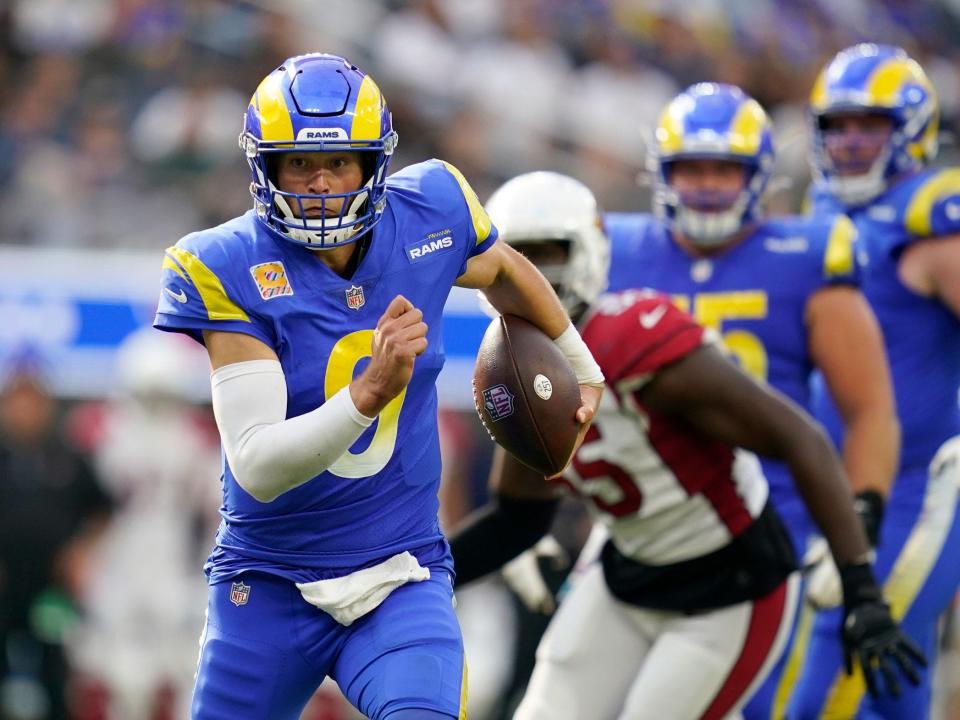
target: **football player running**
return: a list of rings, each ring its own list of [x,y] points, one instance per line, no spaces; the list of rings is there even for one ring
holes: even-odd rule
[[[209,602],[191,714],[194,720],[221,718],[296,718],[326,675],[335,679],[348,699],[369,718],[463,718],[467,687],[461,635],[452,607],[452,560],[436,519],[440,468],[435,381],[442,365],[441,312],[452,285],[482,288],[495,308],[527,318],[555,340],[579,372],[584,403],[576,413],[585,433],[600,397],[603,377],[548,283],[529,262],[501,241],[465,178],[450,164],[430,160],[386,177],[397,139],[384,98],[372,78],[339,56],[312,54],[291,58],[264,79],[250,101],[240,142],[252,171],[253,210],[218,227],[191,234],[167,250],[163,265],[163,285],[155,326],[188,334],[205,344],[212,366],[212,400],[224,451],[222,522],[208,564]]]
[[[771,124],[760,104],[735,86],[703,82],[689,87],[664,107],[651,148],[656,215],[612,213],[605,217],[612,244],[611,289],[650,286],[664,292],[702,324],[718,332],[741,367],[809,411],[811,372],[820,369],[840,410],[847,432],[842,459],[871,541],[897,464],[899,435],[888,368],[877,323],[859,288],[856,233],[850,220],[839,211],[813,219],[799,217],[769,218],[763,216],[762,196],[769,183],[775,159]],[[814,529],[789,468],[772,458],[763,458],[763,469],[770,485],[772,502],[787,526],[798,555],[803,555]],[[744,710],[747,720],[765,720],[782,717],[800,658],[787,653]],[[799,616],[800,634],[808,631],[813,613],[807,609]],[[818,549],[823,560],[830,557],[825,546]]]
[[[928,168],[937,151],[939,108],[935,90],[921,67],[900,48],[863,43],[839,52],[820,73],[810,97],[814,216],[845,211],[856,225],[867,256],[861,288],[879,320],[890,364],[903,440],[900,462],[878,532],[876,571],[895,618],[929,658],[935,659],[938,620],[960,583],[960,518],[957,495],[960,484],[960,411],[956,399],[960,380],[960,170]],[[931,668],[921,673],[921,684],[898,697],[877,699],[864,695],[862,679],[841,673],[841,649],[834,639],[841,612],[819,613],[790,718],[929,718]],[[837,439],[850,442],[821,388],[817,397],[824,423]],[[823,607],[837,604],[828,582],[810,584],[810,598]]]
[[[536,668],[515,719],[721,718],[736,714],[781,653],[796,608],[799,584],[793,545],[768,497],[768,487],[754,452],[785,461],[839,565],[845,569],[843,644],[871,681],[881,673],[892,691],[897,689],[899,672],[912,679],[921,657],[896,628],[872,576],[867,538],[856,516],[844,472],[824,432],[791,401],[750,378],[723,355],[712,332],[695,323],[666,296],[646,289],[598,296],[605,284],[608,248],[592,193],[576,180],[552,173],[533,173],[512,179],[492,196],[487,207],[504,240],[528,255],[554,283],[606,376],[605,398],[569,469],[552,484],[499,449],[490,481],[496,499],[454,532],[451,543],[460,584],[484,575],[531,546],[547,531],[560,485],[585,498],[594,518],[610,532],[598,561],[584,565],[539,645]]]

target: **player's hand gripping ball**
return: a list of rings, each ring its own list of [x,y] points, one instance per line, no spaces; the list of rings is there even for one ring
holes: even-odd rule
[[[581,404],[580,388],[572,368],[551,339],[534,325],[517,316],[507,315],[494,319],[485,333],[479,349],[473,380],[474,401],[481,420],[492,439],[523,463],[547,476],[555,475],[566,467],[574,450],[579,428],[575,415]]]

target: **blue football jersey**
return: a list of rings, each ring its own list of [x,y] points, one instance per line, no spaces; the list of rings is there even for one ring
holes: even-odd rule
[[[346,574],[407,549],[419,557],[422,564],[447,551],[437,521],[440,468],[435,381],[443,364],[442,311],[450,290],[470,258],[490,248],[498,235],[469,185],[453,166],[434,160],[405,168],[388,179],[386,210],[353,277],[344,280],[316,258],[313,251],[278,237],[258,220],[253,211],[215,228],[189,235],[167,250],[163,263],[162,290],[154,325],[163,330],[184,332],[202,341],[202,330],[240,332],[256,337],[277,352],[287,382],[287,417],[295,417],[315,409],[352,381],[369,362],[373,332],[378,320],[394,297],[401,294],[422,311],[428,327],[428,349],[416,359],[412,380],[340,459],[321,475],[265,504],[257,501],[238,485],[224,456],[222,521],[207,569],[211,583],[226,579],[244,570],[261,570],[302,582]]]
[[[960,385],[960,321],[938,300],[916,294],[900,282],[896,266],[904,250],[919,239],[960,233],[960,169],[929,169],[901,181],[865,207],[847,211],[856,225],[868,258],[863,275],[862,289],[880,323],[891,369],[897,408],[902,433],[901,470],[925,468],[941,444],[948,438],[960,433],[960,409],[957,396]],[[818,413],[834,437],[841,437],[841,428],[836,411],[823,389],[822,382],[816,388]],[[837,212],[837,202],[825,194],[814,190],[812,210],[815,216]]]
[[[769,219],[758,224],[750,236],[732,248],[708,258],[694,258],[673,241],[664,223],[649,214],[607,214],[604,223],[612,242],[609,290],[646,286],[665,292],[697,321],[720,334],[725,345],[744,370],[782,392],[803,407],[810,408],[809,380],[813,368],[804,321],[807,300],[820,288],[836,284],[859,285],[860,279],[855,226],[843,214],[815,220],[797,217]],[[763,466],[769,482],[772,499],[792,532],[798,552],[803,552],[803,539],[813,526],[784,464],[764,459]]]

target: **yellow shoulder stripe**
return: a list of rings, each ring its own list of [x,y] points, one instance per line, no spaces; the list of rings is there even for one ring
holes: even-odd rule
[[[841,215],[836,218],[830,232],[824,257],[823,271],[826,277],[849,274],[853,271],[855,262],[854,249],[854,243],[857,234],[854,224],[846,215]]]
[[[245,312],[229,298],[219,278],[197,257],[185,249],[174,246],[166,251],[189,275],[189,279],[197,289],[206,308],[210,320],[238,320],[249,322],[249,318]]]
[[[444,165],[456,180],[462,191],[470,212],[473,225],[477,237],[476,244],[480,244],[488,238],[492,228],[492,223],[474,191],[460,171],[454,166],[442,160]]]
[[[172,270],[184,280],[189,281],[184,271],[169,254],[171,248],[167,250],[162,263],[162,269],[168,269]]]
[[[931,213],[934,204],[940,199],[947,195],[956,194],[960,195],[960,169],[945,169],[926,180],[914,193],[907,206],[905,214],[905,227],[914,237],[928,237],[932,231]]]

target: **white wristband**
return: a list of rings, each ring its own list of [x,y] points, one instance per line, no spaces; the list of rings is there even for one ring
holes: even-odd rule
[[[605,380],[601,369],[594,359],[589,349],[580,336],[572,322],[562,334],[553,341],[558,347],[573,369],[579,384],[584,385],[602,385]]]

